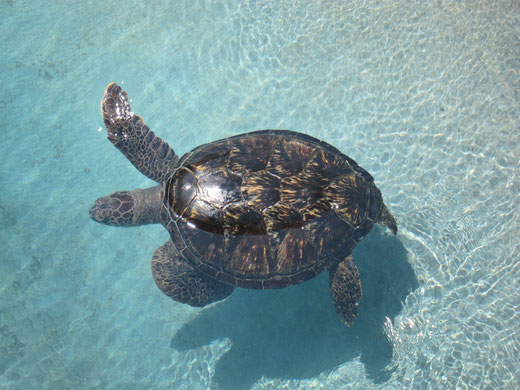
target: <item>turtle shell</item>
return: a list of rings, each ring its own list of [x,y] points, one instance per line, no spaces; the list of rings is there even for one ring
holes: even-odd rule
[[[235,136],[200,146],[183,156],[175,173],[165,184],[165,215],[163,220],[177,247],[191,265],[218,280],[241,287],[257,289],[280,288],[305,281],[317,275],[327,267],[350,254],[356,245],[370,230],[380,215],[383,203],[380,191],[374,186],[372,177],[352,160],[327,143],[300,133],[278,130],[265,130]]]

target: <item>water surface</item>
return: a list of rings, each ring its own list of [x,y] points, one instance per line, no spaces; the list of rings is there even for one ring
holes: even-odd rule
[[[516,2],[294,1],[155,1],[153,6],[141,1],[36,2],[0,1],[1,58],[0,119],[2,133],[0,212],[0,388],[227,389],[466,388],[511,389],[520,387],[519,257],[520,59],[520,8]],[[130,95],[134,111],[181,154],[202,143],[256,129],[281,128],[304,132],[332,143],[371,172],[397,220],[400,234],[393,238],[377,227],[354,251],[365,292],[356,326],[343,328],[330,304],[327,274],[302,285],[278,291],[237,291],[226,301],[201,310],[173,302],[156,288],[150,272],[150,256],[168,237],[160,226],[117,229],[96,224],[87,217],[90,204],[98,197],[115,191],[152,185],[105,138],[98,106],[105,86],[111,81],[121,82]]]

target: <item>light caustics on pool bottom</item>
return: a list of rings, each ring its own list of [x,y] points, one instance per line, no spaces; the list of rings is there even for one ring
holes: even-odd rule
[[[3,256],[0,265],[0,388],[215,388],[226,389],[473,388],[511,389],[519,386],[518,263],[519,123],[518,43],[519,10],[509,3],[391,2],[212,2],[134,3],[121,8],[119,3],[32,6],[22,2],[2,2],[2,85],[0,111],[3,130],[0,207]],[[174,303],[159,292],[152,280],[149,263],[154,250],[165,242],[168,234],[159,225],[116,230],[90,222],[87,209],[96,198],[112,191],[151,186],[106,140],[98,110],[103,89],[110,81],[124,82],[135,111],[180,154],[204,142],[262,128],[285,128],[304,132],[337,146],[373,175],[400,227],[396,238],[377,228],[354,251],[365,292],[356,326],[346,329],[339,321],[330,300],[326,274],[307,283],[278,291],[237,290],[228,300],[201,310]]]

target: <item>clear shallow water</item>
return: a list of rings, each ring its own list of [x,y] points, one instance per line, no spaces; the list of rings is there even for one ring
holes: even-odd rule
[[[520,387],[519,292],[519,129],[520,10],[516,2],[357,2],[355,6],[344,2],[155,2],[153,7],[137,2],[66,3],[0,1],[2,87],[0,91],[1,151],[0,236],[0,388],[25,388],[322,389],[371,388],[471,388],[512,389]],[[155,249],[168,238],[161,226],[114,230],[88,220],[88,207],[97,197],[118,190],[151,186],[97,130],[102,125],[98,104],[108,81],[124,82],[137,113],[181,154],[201,143],[255,129],[286,128],[305,132],[334,144],[373,174],[400,226],[395,238],[376,228],[355,251],[365,293],[356,327],[342,328],[329,301],[327,275],[302,285],[276,292],[236,291],[228,300],[202,310],[176,304],[156,289],[148,264]]]

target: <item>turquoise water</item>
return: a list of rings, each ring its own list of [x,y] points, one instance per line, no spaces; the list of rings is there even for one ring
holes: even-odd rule
[[[514,389],[520,387],[520,215],[520,92],[520,7],[517,2],[290,1],[155,1],[153,6],[137,1],[65,1],[0,1],[1,73],[0,104],[1,141],[0,244],[0,387],[8,389],[246,389],[453,388]],[[395,238],[377,227],[354,251],[365,292],[356,326],[343,328],[330,304],[327,275],[285,290],[263,292],[240,290],[222,302],[201,310],[175,303],[156,288],[149,268],[154,250],[167,240],[167,232],[159,226],[119,229],[96,224],[88,218],[88,209],[96,198],[114,191],[149,186],[154,183],[139,174],[105,138],[98,106],[105,87],[111,81],[122,83],[132,99],[133,109],[181,155],[201,143],[256,129],[283,128],[305,132],[335,145],[372,173],[401,229]]]

